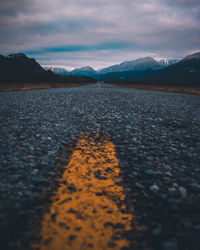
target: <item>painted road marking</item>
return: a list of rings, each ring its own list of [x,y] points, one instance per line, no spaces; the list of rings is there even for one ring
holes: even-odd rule
[[[134,221],[134,225],[139,232],[143,229],[138,224],[133,212],[126,212],[125,197],[123,187],[119,184],[122,180],[120,174],[120,170],[118,166],[119,162],[116,156],[115,147],[111,141],[109,135],[102,137],[98,135],[91,138],[90,135],[82,134],[78,142],[67,167],[60,181],[61,184],[52,200],[52,204],[49,211],[43,218],[41,232],[41,243],[33,246],[42,250],[60,250],[71,249],[75,250],[84,249],[105,249],[112,247],[115,249],[120,249],[123,247],[128,247],[131,243],[122,235],[132,229],[132,221]]]

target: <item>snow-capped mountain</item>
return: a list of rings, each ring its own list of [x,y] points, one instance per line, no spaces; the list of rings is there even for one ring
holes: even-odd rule
[[[176,63],[180,61],[177,59],[163,59],[159,61],[160,64],[164,66],[168,66]]]
[[[157,70],[173,64],[179,61],[175,59],[169,59],[171,60],[166,59],[159,61],[159,62],[154,59],[151,57],[143,57],[145,58],[141,58],[134,60],[130,61],[126,61],[119,64],[110,66],[102,69],[96,70],[89,66],[82,67],[80,68],[76,68],[74,69],[69,67],[55,66],[48,66],[44,65],[43,68],[46,70],[50,70],[57,74],[65,75],[86,76],[94,76],[95,78],[95,75],[118,72],[131,71],[143,71],[148,69]]]
[[[162,65],[151,57],[143,57],[145,58],[141,58],[131,61],[126,61],[120,64],[111,66],[100,70],[100,73],[119,72],[124,71],[144,70],[149,69],[159,69],[163,67]]]
[[[57,74],[66,75],[70,74],[70,71],[74,69],[69,67],[54,66],[45,66],[44,64],[43,68],[46,70],[50,70]]]
[[[92,67],[88,66],[84,67],[83,67],[76,69],[73,70],[69,73],[73,75],[83,76],[87,76],[96,74],[96,72]]]
[[[180,62],[186,60],[196,59],[200,59],[200,53],[196,53],[194,54],[186,57],[182,60],[181,61],[177,59],[165,59],[158,61],[157,61],[151,57],[147,57],[141,58],[135,60],[122,62],[122,63],[110,66],[102,69],[96,70],[89,66],[78,68],[73,69],[68,67],[56,66],[43,66],[44,69],[53,71],[54,73],[64,75],[85,76],[90,76],[95,78],[98,79],[105,76],[106,78],[106,74],[111,74],[112,76],[123,75],[122,77],[132,77],[132,75],[140,74],[144,74],[146,70],[150,69],[155,71],[158,70],[166,69],[169,67],[175,66]]]

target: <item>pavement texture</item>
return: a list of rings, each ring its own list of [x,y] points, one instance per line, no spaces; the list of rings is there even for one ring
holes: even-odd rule
[[[199,250],[200,241],[200,96],[128,89],[106,85],[91,85],[83,87],[9,92],[0,92],[0,119],[1,123],[0,142],[0,249],[55,249],[55,245],[51,246],[51,242],[58,242],[51,237],[44,238],[53,233],[44,229],[44,225],[49,225],[50,221],[55,224],[54,235],[59,234],[59,226],[65,230],[74,229],[72,234],[67,233],[67,249],[118,249],[173,250]],[[80,199],[87,203],[90,197],[85,191],[86,184],[93,200],[93,215],[91,215],[89,205],[84,208],[88,213],[83,214],[80,202],[67,203]],[[64,220],[61,210],[62,203],[69,204],[65,206],[72,217],[65,218],[70,224],[57,220]],[[90,236],[90,243],[81,248],[77,243],[79,238],[86,238]],[[98,239],[95,239],[97,230],[105,231],[101,236],[102,247],[95,245]],[[110,221],[93,221],[97,218],[106,218],[109,213]],[[92,224],[84,229],[84,221],[92,220]],[[84,174],[85,178],[80,173],[87,164],[87,170]],[[78,219],[84,230],[80,227],[75,227]],[[101,202],[106,204],[100,213]],[[66,193],[65,198],[61,200],[61,194]],[[108,187],[116,187],[109,192]],[[103,227],[97,228],[103,222]]]

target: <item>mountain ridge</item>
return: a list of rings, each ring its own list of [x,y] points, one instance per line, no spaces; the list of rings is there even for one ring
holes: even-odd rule
[[[91,78],[87,77],[69,76],[64,76],[56,74],[49,70],[48,71],[44,69],[43,68],[34,58],[30,58],[25,55],[26,54],[21,53],[17,53],[15,54],[11,54],[6,57],[7,56],[0,55],[0,82],[1,84],[10,83],[76,83],[95,82],[95,80]]]
[[[99,75],[98,77],[103,80],[109,82],[117,81],[123,83],[127,82],[131,83],[135,82],[140,83],[160,85],[177,86],[196,86],[200,87],[200,53],[196,53],[186,57],[180,61],[176,63],[163,68],[158,70],[152,70],[150,69],[142,71],[135,71],[117,72],[110,74]]]
[[[74,75],[78,75],[82,76],[89,75],[87,76],[92,75],[96,74],[97,71],[92,68],[93,67],[87,66],[83,66],[85,67],[78,68],[73,70],[69,72],[69,74]]]
[[[139,58],[135,60],[122,62],[121,64],[114,65],[100,70],[96,70],[89,66],[81,67],[81,68],[70,71],[65,70],[64,75],[59,75],[63,69],[58,69],[57,74],[55,74],[50,70],[43,69],[39,63],[34,58],[30,58],[22,53],[8,55],[7,57],[0,55],[0,82],[51,82],[57,82],[80,81],[85,81],[87,77],[92,77],[98,80],[102,80],[107,82],[118,81],[122,82],[127,81],[135,81],[143,83],[168,84],[172,85],[174,84],[183,85],[187,84],[200,85],[200,51],[191,55],[186,56],[180,61],[161,68],[159,62],[150,57]],[[94,79],[88,78],[88,81],[96,82]]]
[[[61,67],[47,66],[42,66],[46,71],[50,70],[56,74],[64,75],[68,75],[70,71],[66,70],[66,69]]]
[[[156,60],[151,57],[143,57],[138,59],[129,61],[125,61],[119,64],[114,65],[100,70],[100,73],[118,72],[122,71],[139,70],[144,70],[149,68],[152,69],[161,68],[162,66]]]
[[[80,68],[76,68],[72,70],[69,70],[65,73],[69,75],[79,75],[77,76],[88,75],[90,76],[114,72],[130,71],[135,70],[142,70],[153,69],[151,70],[161,69],[172,64],[177,62],[179,60],[174,59],[166,60],[162,62],[158,61],[151,57],[147,56],[148,57],[139,58],[135,60],[131,60],[122,62],[123,63],[113,65],[103,68],[96,70],[90,66],[85,66]],[[57,67],[53,68],[47,67],[55,73],[62,74],[62,68],[64,73],[66,67],[60,67],[60,72],[55,68]]]
[[[183,58],[183,61],[188,60],[194,59],[199,60],[200,60],[200,52],[198,52],[187,56]]]

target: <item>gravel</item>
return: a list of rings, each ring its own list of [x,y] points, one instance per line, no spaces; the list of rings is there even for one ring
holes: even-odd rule
[[[99,90],[96,85],[86,86],[86,87],[7,92],[0,93],[0,115],[1,121],[0,144],[0,246],[4,249],[30,249],[29,243],[38,229],[43,213],[49,208],[49,198],[59,185],[59,180],[79,137],[81,132],[100,133],[109,133],[115,144],[127,196],[127,203],[134,208],[134,212],[139,222],[144,228],[142,235],[137,236],[135,227],[127,236],[132,242],[138,241],[138,249],[161,250],[197,250],[200,243],[200,174],[200,150],[200,100],[199,96],[191,95],[129,89],[104,85]],[[111,241],[109,247],[114,247]],[[74,189],[72,184],[69,188]],[[101,178],[101,174],[96,177]],[[62,153],[65,148],[65,154]]]

